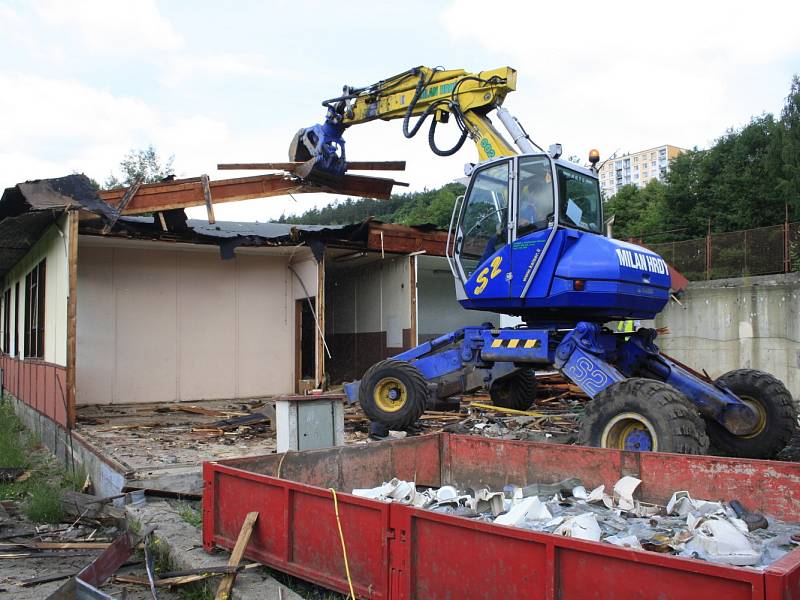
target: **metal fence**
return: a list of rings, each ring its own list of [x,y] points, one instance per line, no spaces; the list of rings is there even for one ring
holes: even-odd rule
[[[800,271],[800,222],[795,222],[760,228],[724,233],[712,234],[703,238],[673,242],[645,244],[651,249],[659,254],[690,280],[712,279],[782,273],[793,271]]]

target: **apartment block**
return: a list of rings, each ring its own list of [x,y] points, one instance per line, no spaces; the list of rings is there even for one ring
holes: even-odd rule
[[[626,185],[634,185],[638,187],[643,187],[653,179],[663,180],[669,171],[671,161],[686,149],[670,145],[663,145],[637,152],[627,154],[607,160],[600,169],[600,187],[606,198],[610,198],[618,192],[620,188]]]

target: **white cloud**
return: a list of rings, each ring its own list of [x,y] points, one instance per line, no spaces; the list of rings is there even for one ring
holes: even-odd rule
[[[731,126],[738,126],[763,110],[778,110],[789,86],[791,70],[786,64],[800,53],[796,24],[800,18],[800,4],[766,0],[758,5],[759,23],[750,4],[676,1],[668,4],[649,4],[628,0],[607,4],[577,0],[568,4],[498,0],[480,28],[475,27],[474,14],[485,12],[485,4],[476,0],[453,0],[441,15],[441,22],[454,40],[483,47],[489,63],[480,68],[495,68],[494,60],[507,62],[518,69],[518,92],[509,95],[505,105],[519,116],[539,143],[564,142],[566,152],[584,154],[591,145],[600,145],[606,156],[620,146],[623,152],[665,143],[706,146]],[[770,86],[762,86],[766,70],[770,71]]]
[[[73,31],[79,34],[78,39],[91,50],[115,53],[128,53],[146,50],[173,50],[183,46],[183,38],[160,12],[155,0],[36,0],[35,10],[44,22],[65,32]]]
[[[196,55],[185,53],[171,56],[167,58],[163,65],[162,84],[169,86],[178,86],[189,80],[199,77],[203,79],[219,77],[237,78],[242,77],[270,78],[277,77],[284,79],[296,77],[296,73],[288,69],[278,68],[271,64],[266,57],[256,54],[219,53],[202,55]]]

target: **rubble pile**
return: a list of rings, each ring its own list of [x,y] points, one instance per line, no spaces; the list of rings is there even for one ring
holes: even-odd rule
[[[730,565],[763,568],[782,557],[800,542],[800,525],[748,512],[737,499],[729,502],[694,499],[688,491],[676,491],[665,506],[644,502],[635,497],[641,480],[627,475],[618,481],[608,493],[604,485],[588,490],[575,478],[551,484],[507,485],[501,491],[484,488],[461,490],[451,485],[434,488],[416,485],[412,482],[394,479],[374,488],[353,489],[353,495],[388,502],[396,502],[451,515],[597,542],[604,542],[628,548],[674,555]]]

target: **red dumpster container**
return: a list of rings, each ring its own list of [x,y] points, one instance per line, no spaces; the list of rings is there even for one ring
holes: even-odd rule
[[[453,484],[460,488],[482,486],[498,489],[509,483],[521,485],[579,477],[587,488],[606,483],[608,490],[621,476],[632,475],[641,479],[640,496],[645,501],[663,504],[675,490],[689,490],[695,498],[742,500],[748,508],[789,521],[800,521],[800,464],[658,453],[637,453],[570,446],[495,440],[445,433],[388,442],[204,463],[203,542],[208,552],[216,546],[232,549],[246,513],[257,510],[260,515],[245,556],[277,569],[345,593],[348,587],[330,488],[336,489],[352,578],[358,597],[382,599],[562,598],[757,599],[800,599],[800,548],[763,570],[721,565],[480,522],[401,505],[350,496],[352,488],[374,486],[395,477],[431,486]]]

